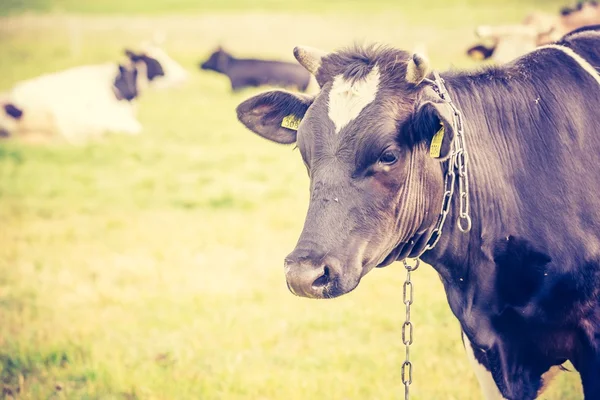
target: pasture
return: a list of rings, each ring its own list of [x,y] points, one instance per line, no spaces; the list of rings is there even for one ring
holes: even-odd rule
[[[533,9],[557,11],[563,1],[436,1],[416,2],[379,0],[373,2],[242,0],[222,1],[30,1],[8,0],[0,8],[0,91],[7,90],[14,81],[71,66],[119,59],[124,48],[150,38],[156,30],[166,33],[165,49],[191,72],[191,81],[185,87],[142,93],[138,112],[146,131],[140,136],[111,135],[83,146],[0,141],[0,375],[3,399],[383,399],[402,398],[400,368],[405,356],[400,334],[404,313],[401,289],[405,273],[400,263],[370,273],[353,293],[331,301],[313,301],[293,296],[286,288],[282,260],[294,246],[301,229],[308,201],[308,179],[298,152],[291,147],[275,145],[248,132],[235,120],[235,105],[259,90],[231,94],[226,77],[198,70],[197,65],[220,43],[237,56],[261,56],[292,60],[292,47],[300,43],[328,50],[358,42],[382,41],[405,49],[424,44],[435,67],[474,67],[463,52],[474,41],[473,28],[477,23],[516,22]],[[434,270],[425,265],[414,274],[415,289],[412,399],[481,399],[478,384],[464,354],[458,326],[447,305],[442,286]],[[542,398],[550,400],[582,399],[578,374],[561,373]]]

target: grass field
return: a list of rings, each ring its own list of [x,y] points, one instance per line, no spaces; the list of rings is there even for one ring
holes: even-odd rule
[[[124,46],[133,46],[158,30],[167,33],[166,49],[192,72],[192,81],[183,88],[144,93],[138,108],[146,131],[139,137],[113,135],[87,145],[0,143],[0,378],[4,387],[0,398],[39,399],[401,399],[400,367],[404,354],[399,331],[404,315],[400,292],[404,275],[400,264],[370,273],[355,292],[333,301],[313,301],[292,296],[285,286],[282,261],[298,239],[308,201],[308,180],[298,153],[288,147],[271,144],[245,131],[235,119],[234,107],[256,90],[231,95],[226,78],[197,70],[195,65],[219,42],[238,54],[290,59],[293,45],[304,44],[330,49],[361,41],[381,41],[407,48],[425,43],[433,63],[439,68],[471,66],[463,55],[477,23],[519,20],[536,3],[475,1],[409,3],[381,0],[370,3],[333,1],[321,10],[321,1],[291,2],[237,0],[228,2],[180,0],[165,2],[7,0],[2,2],[0,24],[0,92],[19,79],[74,65],[118,59]],[[478,386],[463,353],[458,324],[449,311],[440,282],[432,268],[424,267],[415,274],[416,301],[413,313],[415,328],[413,398],[418,399],[481,399]],[[542,399],[582,399],[577,373],[562,373]],[[543,9],[556,10],[563,2],[537,1]]]

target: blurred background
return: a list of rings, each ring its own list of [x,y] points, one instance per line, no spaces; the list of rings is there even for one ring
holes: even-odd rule
[[[474,32],[479,25],[520,24],[532,11],[558,15],[568,0],[433,0],[429,1],[381,0],[284,0],[1,0],[0,5],[0,89],[7,113],[17,120],[5,130],[0,153],[0,399],[381,399],[402,398],[400,368],[405,356],[400,334],[404,315],[401,290],[405,274],[400,264],[371,272],[354,292],[332,301],[299,299],[287,291],[282,267],[285,255],[294,248],[308,205],[308,179],[298,151],[263,140],[244,129],[235,117],[236,104],[266,88],[251,87],[233,91],[227,75],[198,68],[220,46],[234,57],[293,61],[292,48],[300,44],[331,50],[357,43],[383,42],[400,48],[424,50],[436,68],[477,68],[483,63],[466,54],[479,41]],[[423,267],[414,274],[415,289],[412,399],[481,399],[478,384],[464,354],[458,323],[450,312],[441,283],[432,268]],[[124,86],[113,86],[119,63],[145,77],[153,64],[126,56],[125,49],[154,58],[149,46],[162,49],[163,85],[137,80],[137,96],[125,111],[110,98],[98,107],[100,125],[123,111],[123,121],[140,125],[134,134],[121,134],[126,124],[87,135],[85,129],[52,128],[40,136],[17,130],[33,121],[27,118],[39,111],[58,124],[65,107],[80,118],[79,105],[88,94],[112,89],[123,95]],[[49,99],[45,110],[14,89],[20,81],[67,70],[42,90]],[[565,371],[553,383],[542,399],[582,399],[578,374]],[[72,67],[109,65],[105,89],[86,86],[105,68],[89,67],[81,79]],[[85,93],[70,103],[63,99],[73,86]],[[8,104],[24,112],[16,119]],[[169,82],[171,72],[180,78]]]

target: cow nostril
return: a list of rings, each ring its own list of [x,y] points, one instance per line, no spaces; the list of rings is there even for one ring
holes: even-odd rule
[[[331,282],[330,273],[330,268],[326,265],[325,267],[324,265],[323,275],[322,275],[315,280],[312,285],[313,288],[318,288],[326,286]]]

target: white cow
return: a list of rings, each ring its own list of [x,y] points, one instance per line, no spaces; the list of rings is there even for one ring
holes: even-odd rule
[[[91,137],[96,137],[107,132],[119,132],[131,134],[140,134],[143,127],[136,118],[134,106],[132,102],[137,96],[137,70],[133,67],[110,63],[105,64],[82,66],[44,75],[17,83],[10,91],[4,100],[4,113],[0,117],[0,127],[12,135],[19,136],[29,129],[44,129],[60,135],[69,142],[81,142]],[[14,108],[11,114],[9,105],[22,112],[22,115],[15,115]],[[46,120],[46,126],[41,122]]]

